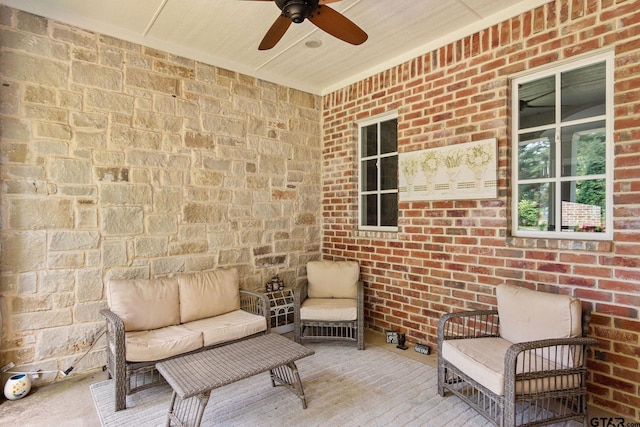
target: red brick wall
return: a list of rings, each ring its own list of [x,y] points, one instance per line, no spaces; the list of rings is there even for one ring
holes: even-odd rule
[[[366,285],[366,324],[373,330],[395,329],[406,333],[409,341],[435,344],[437,320],[445,312],[494,306],[494,286],[505,282],[552,292],[572,294],[581,298],[594,312],[589,335],[598,338],[601,344],[590,352],[589,369],[590,402],[631,419],[640,419],[640,323],[638,309],[640,302],[640,127],[640,1],[586,0],[558,0],[329,94],[323,97],[324,133],[323,172],[323,251],[326,258],[359,260]],[[614,242],[527,239],[510,237],[510,177],[509,77],[516,73],[606,47],[615,47],[615,181]],[[357,121],[391,110],[398,110],[399,152],[405,152],[496,137],[499,145],[498,196],[497,200],[417,202],[400,203],[399,233],[362,232],[357,229]]]

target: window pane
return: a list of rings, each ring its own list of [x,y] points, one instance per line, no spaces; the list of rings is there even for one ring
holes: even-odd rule
[[[518,186],[519,195],[518,212],[518,229],[532,231],[555,231],[555,211],[553,207],[555,188],[553,183],[542,183],[538,184],[522,184]]]
[[[387,121],[380,123],[380,130],[381,150],[380,154],[392,153],[397,151],[397,119]]]
[[[606,173],[606,143],[605,122],[602,121],[566,127],[561,130],[562,136],[562,176],[580,176],[602,174]]]
[[[522,180],[527,179],[533,179],[555,177],[555,142],[555,133],[553,129],[538,132],[523,134],[519,136],[518,157],[518,179]]]
[[[377,190],[377,159],[365,160],[367,161],[362,162],[362,191],[366,192],[373,191]]]
[[[362,210],[362,226],[377,226],[377,195],[373,194],[374,195],[366,195],[362,196],[361,208]]]
[[[381,189],[384,190],[397,189],[398,185],[398,156],[392,156],[390,157],[385,157],[381,159]]]
[[[361,157],[367,157],[372,156],[377,154],[377,124],[372,125],[361,128]]]
[[[606,206],[605,189],[605,179],[599,180],[587,180],[563,182],[561,185],[562,191],[562,227],[563,231],[595,232],[604,232]]]
[[[397,204],[398,204],[397,193],[387,193],[381,195],[381,226],[397,226],[398,213]]]
[[[561,113],[562,121],[574,120],[606,114],[606,71],[605,62],[599,63],[562,73],[561,78],[562,91],[561,94]]]
[[[518,85],[519,105],[519,129],[525,129],[555,123],[555,76],[551,76],[544,78]]]

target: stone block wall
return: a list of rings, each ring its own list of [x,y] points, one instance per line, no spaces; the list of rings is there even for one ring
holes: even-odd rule
[[[407,334],[407,341],[436,343],[438,319],[446,312],[495,307],[495,285],[505,282],[549,292],[573,294],[594,311],[588,336],[598,338],[600,345],[590,350],[588,388],[590,403],[623,415],[627,421],[640,420],[640,182],[640,36],[640,1],[584,0],[555,0],[334,92],[323,97],[323,251],[326,256],[359,260],[365,284],[366,326],[379,332],[392,328]],[[515,74],[606,48],[615,50],[614,137],[614,191],[614,240],[610,242],[584,240],[528,239],[511,237],[509,222],[511,197],[511,143],[509,117],[509,79]],[[379,233],[358,231],[357,121],[397,109],[399,152],[407,152],[491,138],[498,140],[498,195],[497,199],[402,202],[399,206],[399,229],[397,233]]]
[[[277,272],[288,283],[296,282],[299,266],[320,255],[321,131],[320,97],[4,7],[0,7],[0,165],[1,169],[0,242],[0,311],[2,315],[0,367],[11,361],[22,367],[49,371],[42,380],[54,380],[57,370],[66,369],[87,350],[104,323],[98,311],[106,306],[103,287],[109,278],[150,278],[221,267],[238,267],[244,288],[258,289]],[[105,364],[102,342],[75,368],[76,372]]]

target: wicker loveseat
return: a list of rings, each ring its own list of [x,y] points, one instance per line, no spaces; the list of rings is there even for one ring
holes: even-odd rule
[[[106,317],[107,331],[107,369],[110,378],[115,378],[115,411],[126,409],[126,396],[140,390],[156,385],[163,380],[154,367],[157,362],[218,346],[268,332],[270,315],[268,299],[262,294],[240,289],[237,269],[219,269],[211,271],[180,275],[175,278],[140,280],[112,280],[107,283],[107,297],[109,309],[100,311]]]
[[[360,279],[360,268],[358,263],[354,261],[336,261],[323,260],[307,262],[307,281],[294,291],[294,340],[299,343],[303,341],[336,340],[354,342],[359,350],[364,350],[364,292],[363,283]]]
[[[496,291],[498,309],[447,314],[440,319],[438,330],[438,392],[442,397],[447,389],[468,403],[496,425],[507,426],[544,425],[570,419],[581,420],[587,426],[586,383],[586,361],[588,346],[597,344],[597,340],[584,337],[587,330],[589,317],[578,299],[570,296],[545,293],[508,285],[499,285]]]

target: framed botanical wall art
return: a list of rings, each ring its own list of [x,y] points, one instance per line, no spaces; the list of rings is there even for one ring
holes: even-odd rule
[[[405,201],[497,198],[497,143],[496,138],[472,142],[399,154],[399,201]]]

